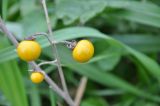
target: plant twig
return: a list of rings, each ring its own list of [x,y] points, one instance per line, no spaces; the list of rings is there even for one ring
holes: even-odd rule
[[[59,92],[60,96],[71,106],[75,106],[73,100],[72,99],[67,96],[69,95],[65,95],[67,94],[63,91],[62,93],[61,91],[56,85],[55,87],[55,82],[54,84],[52,80],[46,73],[45,75],[45,79],[48,79],[46,81],[50,86],[50,88],[57,92]],[[61,94],[60,95],[60,93],[61,93]]]
[[[84,76],[81,78],[81,80],[76,94],[75,101],[75,106],[80,106],[80,103],[84,93],[87,83],[88,78]]]
[[[69,99],[67,95],[66,97],[66,93],[62,90],[60,90],[62,89],[58,87],[56,83],[52,80],[51,79],[34,61],[28,63],[31,64],[32,68],[33,66],[35,70],[38,71],[42,72],[44,74],[45,78],[45,80],[54,91],[66,101],[66,103],[67,103],[71,106],[75,106],[74,103],[70,97]],[[9,39],[15,46],[16,48],[18,45],[18,41],[17,40],[13,35],[6,27],[4,23],[1,18],[1,15],[0,17],[0,28],[6,35]]]
[[[45,61],[38,64],[39,67],[43,65],[50,64],[58,65],[56,64],[57,60],[52,60],[54,61]]]
[[[18,46],[18,42],[14,36],[13,34],[12,36],[12,33],[8,31],[8,30],[5,26],[1,18],[1,15],[0,18],[0,26],[1,30],[5,33],[12,42],[14,45],[15,46],[17,47]]]
[[[71,98],[68,92],[68,91],[66,83],[63,72],[61,65],[61,64],[58,53],[57,48],[55,43],[53,43],[53,44],[52,48],[54,53],[53,53],[55,58],[57,61],[57,66],[59,73],[63,88],[66,93],[66,96],[67,94],[69,98]],[[42,5],[44,10],[46,20],[49,33],[50,36],[49,35],[48,38],[49,40],[51,35],[52,37],[53,34],[51,25],[50,20],[48,13],[47,6],[46,5],[46,1],[45,0],[41,0]],[[54,40],[52,41],[54,42]]]

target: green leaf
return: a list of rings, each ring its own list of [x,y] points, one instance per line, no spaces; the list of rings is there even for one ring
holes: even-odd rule
[[[17,39],[23,39],[24,38],[24,34],[23,36],[24,32],[22,28],[22,25],[20,23],[16,23],[10,22],[5,24],[7,25],[6,26],[8,29],[10,31],[14,34],[16,35]]]
[[[21,80],[23,80],[21,76],[20,70],[16,62],[17,61],[10,61],[6,63],[1,63],[0,66],[0,88],[4,93],[4,94],[9,101],[10,101],[13,106],[28,106],[26,93],[24,87],[23,81]],[[8,42],[6,43],[7,40],[1,37],[2,38],[1,41],[3,45],[8,45]]]
[[[4,63],[3,62],[17,58],[16,48],[12,46],[8,47],[7,47],[3,49],[0,51],[2,55],[0,57],[2,57],[4,58],[1,58],[1,62],[0,63]],[[12,54],[13,54],[13,55],[12,56]]]
[[[87,62],[90,63],[96,62],[97,65],[101,70],[105,71],[109,71],[113,69],[118,63],[120,60],[122,54],[122,50],[119,48],[115,46],[110,46],[107,41],[103,39],[104,40],[98,40],[96,39],[94,43],[94,47],[96,51],[95,50],[94,56],[91,61]]]
[[[103,54],[105,55],[101,54],[101,56],[96,56],[99,57],[99,58],[103,56],[103,59],[102,59],[98,61],[97,59],[97,65],[102,68],[100,69],[106,71],[111,70],[116,66],[120,59],[121,55],[121,53],[118,53],[110,52],[108,53]],[[94,57],[92,60],[92,62],[94,58],[95,59]]]
[[[102,96],[108,96],[121,95],[125,93],[126,92],[124,92],[121,90],[107,89],[105,90],[93,90],[89,91],[90,96],[91,95]]]
[[[8,4],[8,0],[2,0],[2,5],[1,3],[2,7],[2,17],[5,21],[7,17],[7,10]]]
[[[160,75],[160,66],[156,63],[157,62],[152,59],[143,54],[142,54],[139,52],[135,50],[128,47],[125,48],[132,54],[132,55],[139,63],[140,64],[151,74],[154,76],[160,81],[159,77]]]
[[[24,0],[20,0],[20,11],[23,17],[24,17],[32,12],[36,9],[37,9],[36,2],[36,0],[27,0],[29,1]]]
[[[31,101],[30,99],[31,102],[31,106],[41,106],[41,101],[40,97],[39,90],[36,85],[32,84],[31,83],[30,92],[30,97]]]
[[[82,100],[81,106],[110,106],[108,104],[104,99],[96,97],[91,97],[93,98],[88,98],[83,101]]]
[[[153,36],[152,34],[152,36],[145,34],[147,35],[141,34],[127,34],[123,35],[117,35],[111,36],[117,40],[121,41],[122,42],[127,45],[128,45],[133,48],[139,51],[145,52],[149,53],[156,52],[160,51],[160,36]]]
[[[43,12],[44,11],[40,11],[40,13],[38,9],[33,11],[32,11],[26,15],[25,16],[22,21],[22,29],[26,29],[24,30],[24,34],[23,37],[26,37],[35,33],[36,32],[43,32],[47,30],[47,26],[45,22],[45,18]],[[30,19],[32,16],[32,20]]]
[[[0,14],[1,18],[3,13],[2,12],[2,1],[0,1]]]
[[[146,69],[147,70],[159,79],[160,71],[159,73],[160,68],[158,64],[154,61],[148,57],[141,53],[123,44],[118,41],[115,40],[110,37],[105,35],[94,29],[86,27],[70,27],[72,28],[68,28],[57,31],[54,32],[54,36],[51,37],[56,39],[56,41],[60,41],[72,39],[83,37],[94,37],[104,39],[106,39],[108,43],[110,43],[111,46],[117,46],[123,50],[123,52],[127,52],[137,59]],[[1,58],[0,62],[7,61],[5,60],[10,60],[12,56],[12,59],[16,57],[16,53],[13,52],[16,52],[12,49],[6,49],[8,50],[4,50],[0,51],[0,58]],[[46,39],[40,38],[39,41],[41,43],[42,47],[46,47],[50,45],[49,44]],[[11,56],[9,59],[8,56]],[[10,55],[5,55],[8,54]],[[66,36],[67,35],[69,36]]]
[[[83,64],[78,63],[75,61],[73,59],[71,55],[71,51],[70,51],[66,48],[60,46],[58,47],[59,51],[59,54],[63,65],[64,64],[72,70],[84,76],[86,76],[90,79],[99,83],[100,84],[101,84],[107,87],[110,86],[108,87],[113,87],[121,89],[123,91],[128,92],[141,97],[149,99],[155,101],[159,102],[159,97],[155,96],[154,96],[139,89],[128,83],[120,78],[119,78],[116,76],[108,72],[106,73],[102,71],[100,71],[100,69],[93,64],[85,64],[81,63]],[[45,50],[45,52],[43,52],[49,56],[53,55],[51,53],[51,52]]]
[[[120,13],[116,11],[114,12],[108,12],[115,14],[115,17],[120,17],[129,20],[144,24],[153,26],[158,27],[160,27],[160,20],[159,22],[160,16],[160,7],[150,2],[143,2],[135,1],[121,0],[117,1],[113,0],[98,0],[100,1],[92,0],[87,0],[87,2],[86,4],[86,0],[79,0],[81,1],[75,0],[65,0],[67,1],[62,1],[57,3],[56,6],[56,14],[58,18],[62,19],[65,24],[70,24],[76,21],[76,20],[80,20],[80,23],[84,23],[88,21],[92,18],[96,16],[101,13],[105,13],[103,11],[106,9],[110,8],[117,9],[121,10],[121,12]],[[125,9],[123,10],[120,9]],[[109,13],[108,15],[110,15]]]
[[[58,41],[73,39],[83,37],[93,37],[103,39],[105,39],[108,44],[112,47],[116,47],[120,49],[120,51],[121,49],[123,54],[129,54],[139,61],[139,63],[142,64],[145,69],[155,77],[159,80],[160,72],[160,68],[158,64],[150,58],[143,54],[135,50],[108,36],[94,29],[87,27],[70,27],[72,28],[68,28],[57,31],[54,32],[54,36],[52,36],[52,39],[55,38],[57,42]],[[159,101],[159,99],[155,98],[157,97],[153,98],[149,95],[146,95],[146,93],[144,93],[138,90],[132,86],[127,84],[127,83],[122,80],[121,80],[113,75],[109,74],[110,73],[105,74],[99,71],[100,70],[93,67],[95,66],[84,64],[82,66],[78,64],[70,64],[68,66],[82,74],[89,77],[90,79],[95,80],[100,83],[106,85],[117,87],[127,91],[136,95],[142,96],[142,97],[151,99],[157,101]],[[50,45],[49,44],[46,39],[42,38],[40,38],[37,40],[41,43],[42,47],[46,47]],[[2,52],[4,53],[0,52],[0,56],[4,54],[8,52]],[[9,52],[13,52],[11,48]],[[67,59],[67,63],[64,64],[68,64],[69,59],[68,61]],[[11,54],[15,56],[17,54]],[[0,58],[4,58],[5,57],[0,57]],[[99,78],[101,79],[97,79],[97,77]],[[84,71],[87,70],[89,71]],[[6,56],[5,58],[7,58]],[[92,75],[91,73],[92,71]],[[77,68],[78,67],[80,68]]]
[[[51,106],[56,106],[56,96],[52,89],[49,89],[50,94],[49,92],[50,96]]]
[[[0,76],[1,80],[0,83],[0,87],[4,93],[5,95],[11,103],[14,106],[28,106],[26,95],[24,88],[24,87],[21,76],[20,75],[20,71],[18,67],[18,66],[15,61],[10,61],[12,62],[5,63],[0,65]]]
[[[142,14],[136,11],[135,12],[125,11],[119,11],[121,12],[117,12],[110,15],[113,16],[124,19],[131,21],[132,21],[146,25],[155,26],[153,27],[158,27],[159,29],[160,25],[160,20],[159,22],[160,16],[159,17],[153,16],[149,16],[145,14]]]
[[[102,12],[104,9],[106,5],[106,3],[105,2],[101,0],[102,1],[94,1],[88,0],[86,4],[86,1],[69,0],[70,1],[64,1],[57,3],[56,8],[56,14],[58,18],[62,18],[65,24],[70,24],[72,23],[79,18],[80,18],[81,23],[85,23],[87,21],[91,18],[95,16],[98,13]]]

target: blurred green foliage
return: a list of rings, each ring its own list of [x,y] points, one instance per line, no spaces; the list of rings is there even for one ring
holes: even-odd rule
[[[80,106],[160,106],[160,98],[159,94],[160,68],[159,64],[160,60],[159,51],[160,53],[160,1],[156,0],[47,0],[48,11],[50,16],[54,33],[52,39],[59,41],[75,39],[90,39],[94,43],[95,49],[95,55],[90,61],[84,64],[79,64],[73,60],[71,51],[62,44],[58,44],[58,50],[63,66],[67,84],[72,95],[74,97],[81,77],[86,75],[89,79],[85,93]],[[27,64],[18,58],[15,49],[3,34],[1,31],[0,34],[0,105],[4,106],[55,106],[59,103],[65,105],[64,101],[60,97],[50,90],[48,86],[45,82],[39,85],[34,85],[30,80],[28,70],[31,68]],[[47,27],[42,7],[39,0],[3,0],[0,7],[2,11],[1,15],[5,21],[8,28],[15,35],[19,41],[24,39],[26,37],[37,32],[47,32]],[[42,37],[40,37],[36,40],[43,46],[43,53],[38,61],[45,60],[51,60],[52,58],[51,52],[48,41]],[[41,67],[59,84],[59,78],[57,70],[54,66],[47,66],[49,65]]]

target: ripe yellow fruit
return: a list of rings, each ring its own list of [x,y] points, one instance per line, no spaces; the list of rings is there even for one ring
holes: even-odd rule
[[[88,40],[83,40],[79,41],[73,50],[72,54],[74,59],[79,62],[84,63],[82,62],[86,62],[90,60],[94,54],[94,47],[92,43]]]
[[[42,82],[44,79],[44,75],[42,73],[38,72],[33,72],[30,77],[32,82],[34,83],[38,83],[37,84]]]
[[[25,41],[20,42],[17,48],[17,51],[18,55],[22,60],[27,61],[32,61],[37,59],[37,57],[38,59],[41,53],[41,48],[39,44],[40,43],[35,42],[37,41],[27,40],[23,40]]]

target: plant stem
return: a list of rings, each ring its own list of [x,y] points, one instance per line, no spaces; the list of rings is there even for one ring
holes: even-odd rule
[[[80,106],[80,103],[84,93],[87,83],[88,78],[84,76],[83,76],[80,81],[80,83],[76,94],[75,101],[75,106]]]
[[[54,56],[57,61],[57,66],[59,73],[63,88],[66,93],[66,96],[67,94],[69,98],[71,98],[68,92],[68,91],[65,79],[61,65],[61,64],[58,53],[57,48],[55,43],[54,42],[52,48],[53,46],[53,52]],[[41,0],[41,1],[44,11],[47,24],[49,33],[50,36],[48,36],[49,40],[51,38],[49,37],[53,35],[53,34],[51,26],[50,19],[48,13],[47,6],[46,5],[46,1],[45,0]],[[55,41],[53,40],[52,40],[53,42]]]
[[[54,91],[57,90],[57,92],[61,93],[61,95],[67,103],[71,106],[75,106],[73,101],[69,96],[68,98],[68,94],[67,96],[65,92],[60,92],[59,88],[55,88],[55,86],[54,84],[56,83],[53,83],[51,78],[49,77],[47,77],[49,76],[45,74],[46,76],[44,77],[48,80],[45,81],[48,82],[50,86],[50,88],[54,90]],[[59,91],[58,92],[58,90],[59,90]],[[54,85],[54,86],[53,86],[53,85]]]
[[[52,60],[54,61],[45,61],[38,64],[39,67],[43,65],[50,64],[58,65],[56,64],[57,60]]]
[[[67,94],[62,90],[60,90],[62,89],[58,87],[56,83],[52,80],[51,79],[34,61],[28,63],[31,64],[33,68],[37,71],[39,71],[43,73],[45,77],[45,80],[54,91],[66,101],[66,103],[67,103],[71,106],[75,106],[71,98],[67,98],[69,97],[65,95]],[[18,46],[18,42],[16,38],[14,36],[6,27],[4,23],[1,18],[1,15],[0,17],[0,28],[6,35],[9,39],[14,45],[16,48]]]
[[[12,42],[14,45],[15,46],[17,47],[18,46],[18,42],[14,36],[15,35],[11,35],[13,34],[9,31],[8,30],[5,26],[1,18],[1,15],[0,18],[0,27],[1,29],[7,36]]]

